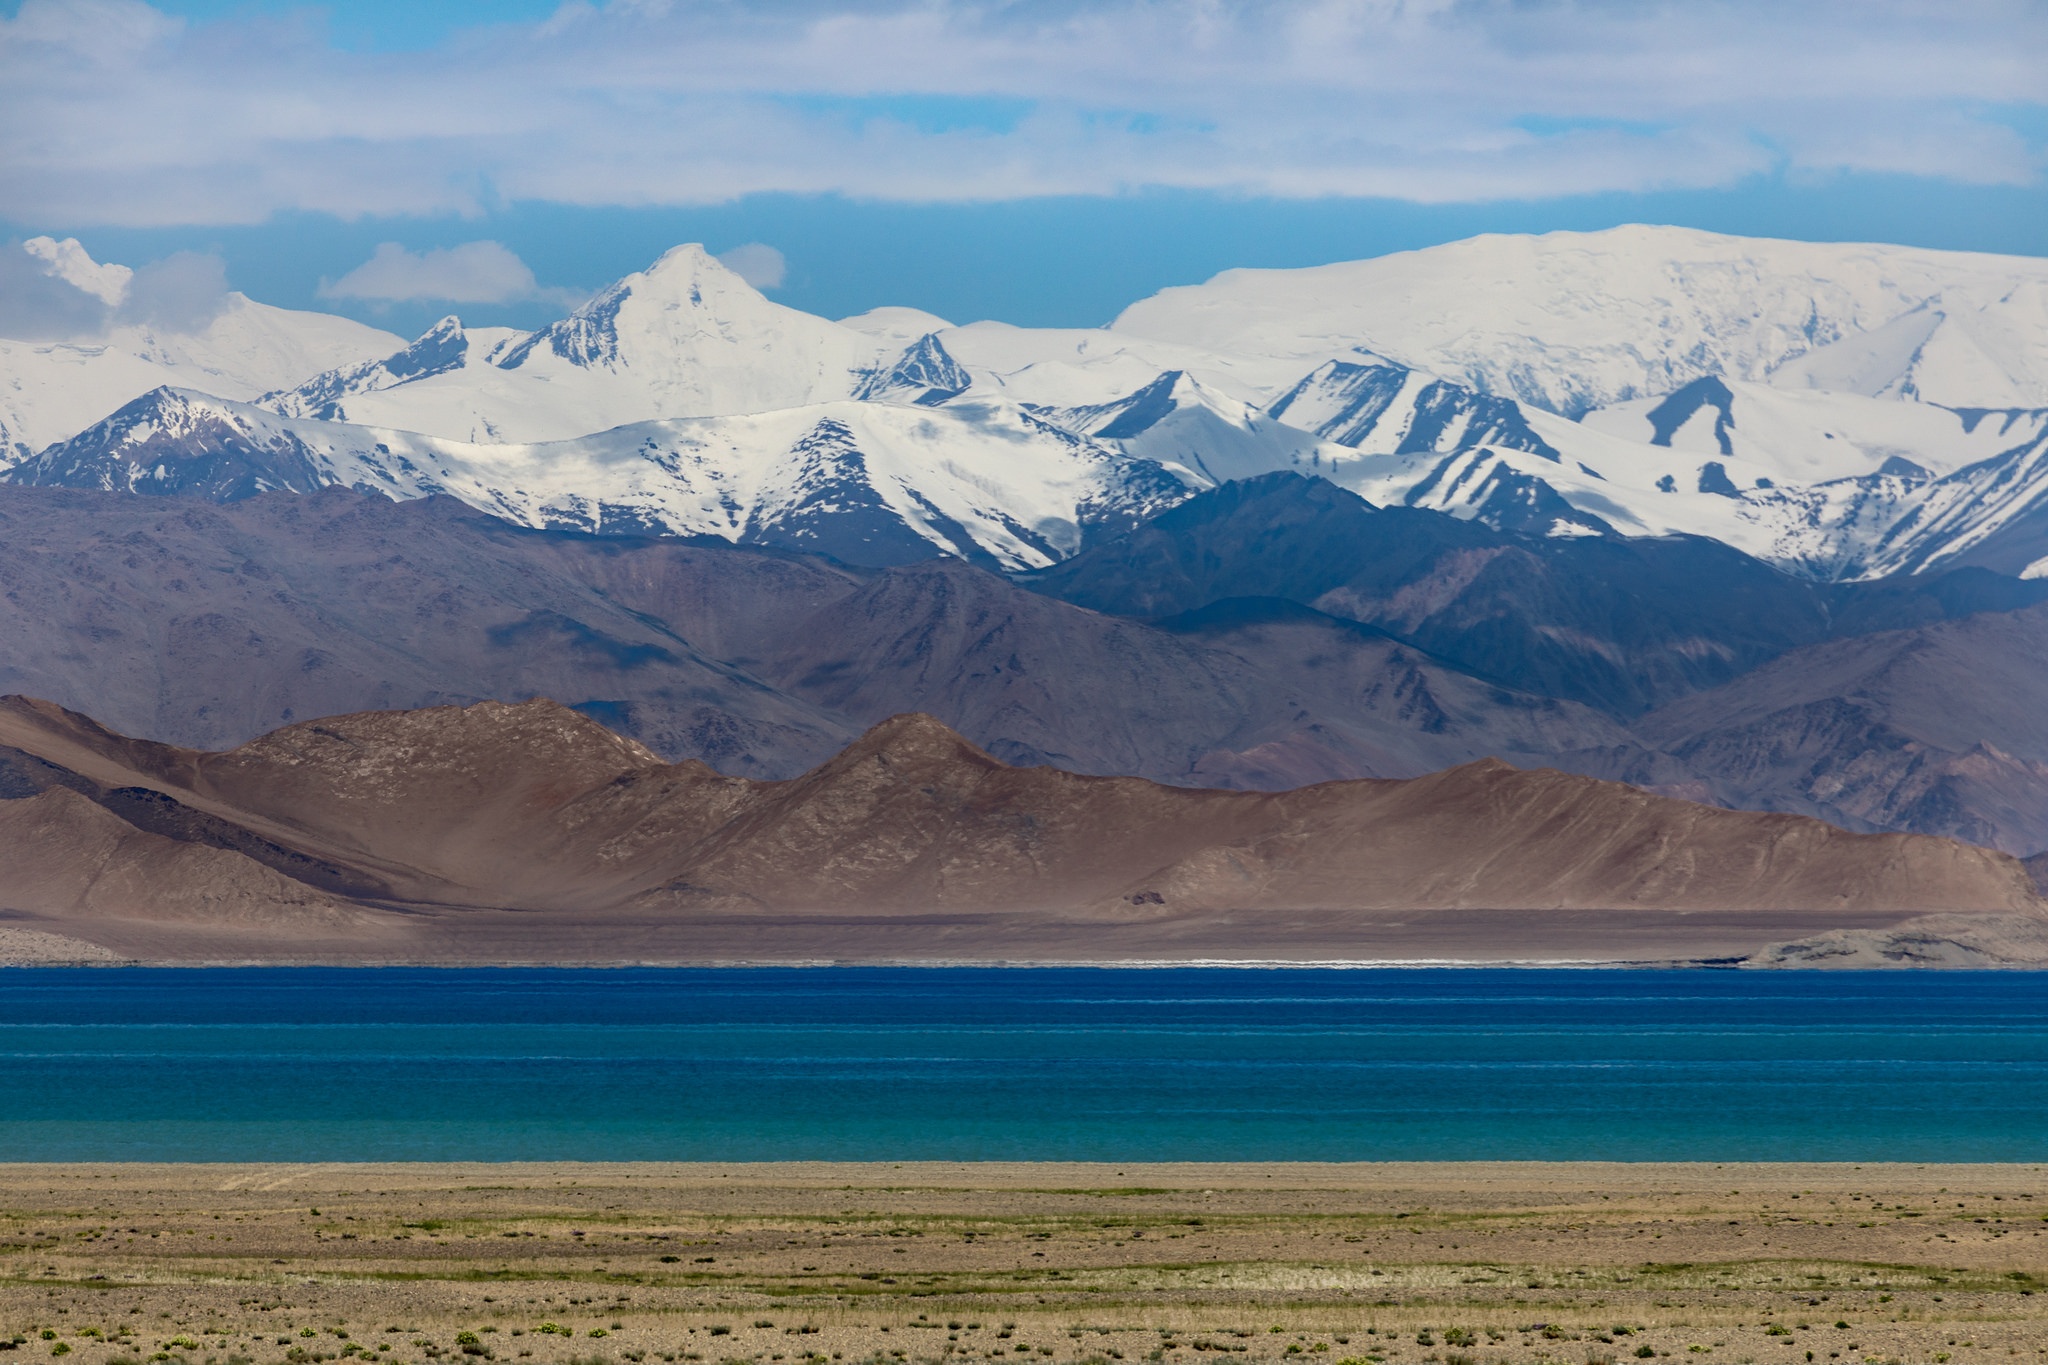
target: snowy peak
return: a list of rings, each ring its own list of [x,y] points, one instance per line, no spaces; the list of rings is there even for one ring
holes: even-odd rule
[[[966,391],[973,383],[972,377],[947,351],[936,334],[927,333],[909,345],[888,369],[877,371],[861,382],[852,395],[859,399],[904,402],[927,406],[941,403]]]
[[[671,248],[646,270],[624,277],[554,324],[507,348],[494,362],[502,369],[517,370],[543,351],[576,368],[666,366],[709,345],[751,346],[785,334],[812,341],[825,336],[842,338],[851,330],[771,302],[696,243]]]
[[[56,444],[5,473],[6,480],[19,484],[200,497],[219,502],[233,502],[268,491],[311,492],[334,481],[316,451],[276,424],[269,413],[204,394],[164,387],[137,398],[68,442]]]
[[[1528,451],[1556,461],[1559,452],[1534,430],[1518,404],[1375,358],[1366,362],[1330,361],[1317,368],[1265,409],[1268,416],[1365,453],[1404,454],[1425,451],[1449,451],[1489,445]]]
[[[1276,420],[1181,371],[1170,369],[1139,389],[1111,402],[1065,408],[1034,406],[1028,410],[1059,427],[1112,445],[1153,464],[1187,471],[1194,478],[1216,484],[1295,468],[1311,473],[1325,463],[1325,442]]]
[[[457,317],[446,317],[401,351],[383,359],[321,373],[292,390],[266,395],[259,402],[285,415],[330,420],[347,420],[346,400],[461,369],[469,359],[472,341]]]
[[[278,410],[310,415],[326,412],[357,422],[461,440],[527,443],[568,439],[642,421],[766,412],[844,398],[879,367],[889,348],[868,335],[772,302],[695,244],[672,249],[645,271],[629,274],[550,327],[457,355],[452,319],[372,374],[325,376]]]
[[[891,564],[932,552],[1027,567],[1073,554],[1085,535],[1214,484],[1285,470],[1321,475],[1378,503],[1423,506],[1536,535],[1708,535],[1798,573],[1831,578],[1964,561],[2048,575],[2048,260],[1761,240],[1640,226],[1603,233],[1481,238],[1388,258],[1296,271],[1237,271],[1133,305],[1112,328],[955,327],[917,309],[883,308],[836,323],[775,304],[695,244],[676,248],[536,333],[466,328],[451,316],[410,343],[335,318],[284,313],[230,295],[204,330],[113,329],[95,346],[0,341],[0,460],[22,479],[231,497],[335,481],[407,498],[441,490],[527,525],[748,537]],[[100,298],[121,297],[131,277],[64,242],[42,240],[31,264]]]
[[[1067,430],[1103,439],[1120,440],[1140,436],[1176,411],[1183,403],[1200,401],[1200,387],[1182,371],[1170,369],[1136,391],[1105,403],[1064,408],[1038,406],[1030,409]]]

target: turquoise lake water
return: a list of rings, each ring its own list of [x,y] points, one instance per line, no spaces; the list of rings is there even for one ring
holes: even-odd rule
[[[425,969],[0,970],[0,1160],[793,1159],[1774,1159],[1969,1161],[2048,1159],[2048,975],[2021,973],[1766,974],[1725,971],[1012,969],[429,970]]]

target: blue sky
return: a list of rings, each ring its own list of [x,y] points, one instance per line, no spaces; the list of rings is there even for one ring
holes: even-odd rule
[[[269,302],[342,311],[409,333],[451,310],[476,323],[534,323],[683,239],[722,250],[762,243],[752,258],[775,298],[831,316],[896,302],[964,319],[1091,326],[1148,292],[1235,265],[1297,265],[1383,253],[1488,231],[1540,231],[1652,220],[1744,233],[2048,255],[2047,7],[2018,0],[1688,0],[749,0],[609,0],[608,4],[361,0],[320,9],[273,0],[0,0],[0,236],[77,235],[97,257],[136,265],[182,250],[220,256],[232,285]]]

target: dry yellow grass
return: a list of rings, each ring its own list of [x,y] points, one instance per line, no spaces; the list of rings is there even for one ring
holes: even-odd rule
[[[904,1164],[896,1165],[0,1166],[0,1339],[17,1338],[8,1362],[189,1362],[193,1365],[524,1362],[965,1362],[1385,1362],[1389,1365],[1655,1360],[1799,1365],[1869,1361],[1984,1362],[2048,1356],[2048,1190],[2042,1167],[1506,1164],[1140,1166]]]

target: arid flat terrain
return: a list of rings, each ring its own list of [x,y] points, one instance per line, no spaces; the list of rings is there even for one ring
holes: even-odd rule
[[[714,1365],[993,1360],[1079,1362],[1560,1362],[1569,1365],[1668,1358],[1731,1362],[1986,1362],[2048,1353],[2048,1166],[1452,1164],[1412,1165],[678,1165],[0,1166],[0,1335],[22,1359],[294,1365],[322,1362],[709,1362]]]

